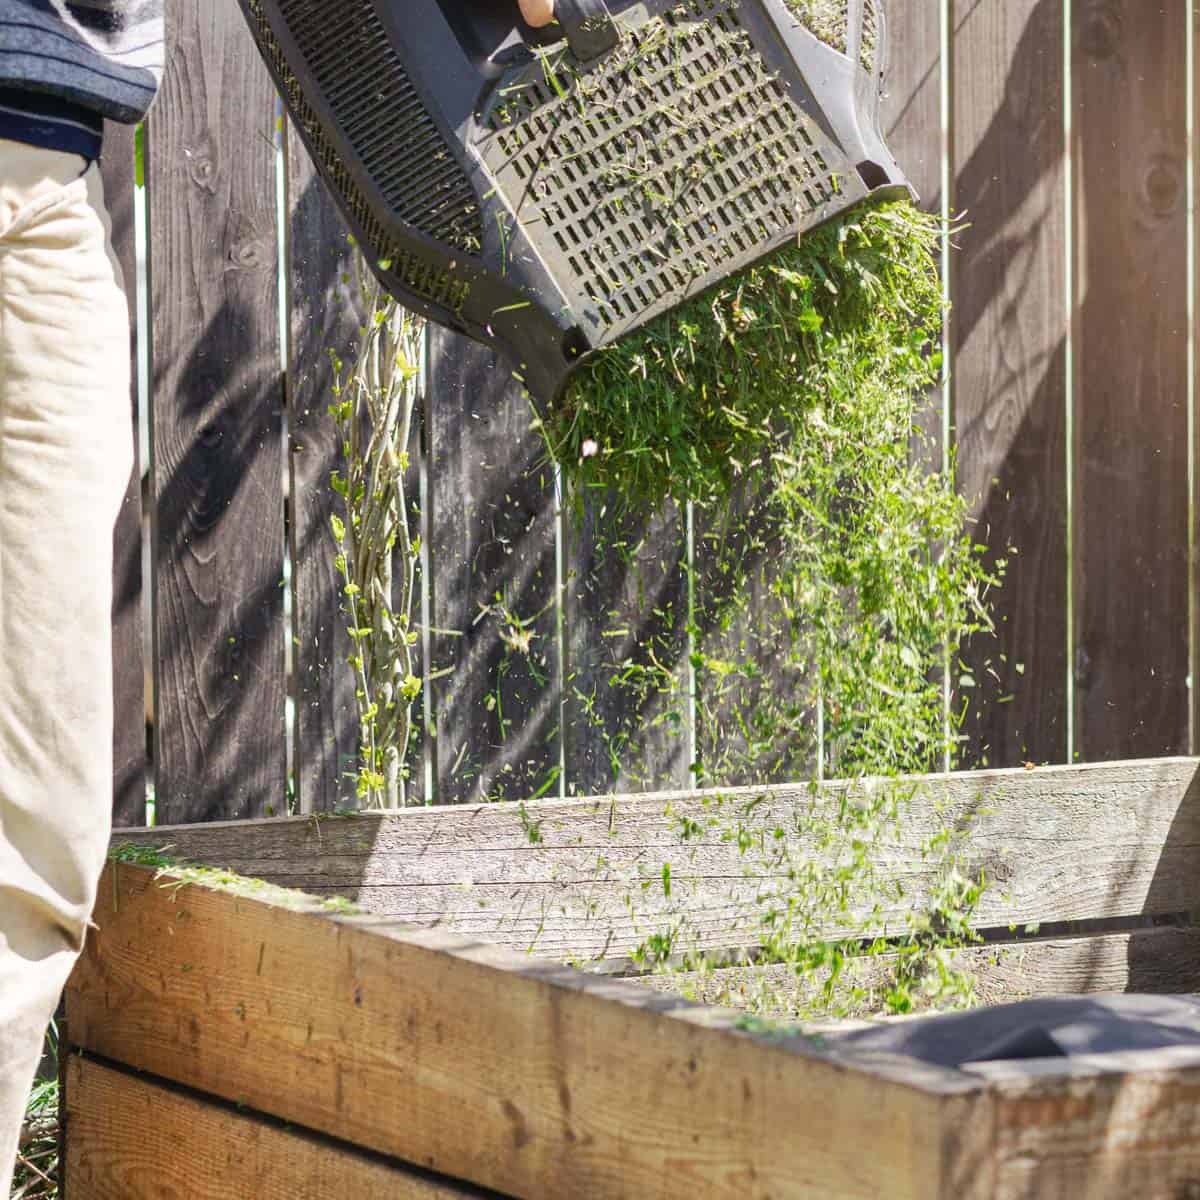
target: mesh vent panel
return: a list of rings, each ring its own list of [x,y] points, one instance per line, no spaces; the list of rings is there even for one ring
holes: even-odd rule
[[[322,94],[344,133],[391,208],[404,221],[435,239],[465,252],[478,251],[481,240],[481,222],[473,190],[426,111],[391,45],[370,0],[280,0],[279,10]]]
[[[381,260],[391,260],[393,272],[415,292],[434,303],[458,313],[469,292],[469,285],[444,272],[440,272],[399,249],[387,235],[326,136],[286,62],[258,0],[246,0],[257,39],[282,87],[290,115],[303,130],[329,181],[357,223],[366,242]],[[428,222],[412,222],[422,228]],[[480,224],[476,213],[475,228]]]
[[[571,70],[567,59],[536,68],[491,116],[491,132],[481,150],[508,195],[523,198],[519,216],[533,229],[540,218],[573,271],[581,294],[593,303],[605,327],[621,326],[722,274],[722,265],[739,256],[765,252],[835,198],[837,188],[808,118],[766,66],[738,21],[736,0],[685,0],[627,37],[621,49],[569,88],[554,75]]]

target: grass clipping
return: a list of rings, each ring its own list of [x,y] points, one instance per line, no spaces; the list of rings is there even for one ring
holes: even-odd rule
[[[565,401],[543,418],[551,452],[583,488],[615,489],[631,504],[657,505],[667,498],[710,505],[728,496],[742,478],[776,469],[779,460],[843,460],[847,475],[853,472],[857,441],[906,457],[915,398],[936,382],[941,368],[942,297],[935,256],[940,243],[941,223],[904,201],[856,208],[801,238],[799,242],[597,353],[572,380]]]
[[[817,790],[781,824],[764,807],[714,811],[711,829],[682,831],[678,859],[709,837],[743,846],[747,876],[769,883],[731,897],[730,924],[753,949],[748,962],[786,965],[783,982],[756,969],[753,993],[719,994],[703,983],[696,994],[776,1016],[912,1009],[970,1003],[975,987],[958,951],[976,939],[971,927],[986,881],[964,866],[962,831],[935,828],[918,850],[935,884],[895,911],[897,882],[889,866],[912,846],[903,776],[954,765],[978,689],[961,649],[992,630],[987,597],[1003,571],[971,538],[968,504],[956,489],[953,471],[930,471],[931,447],[920,448],[919,405],[940,377],[944,306],[937,266],[942,224],[906,202],[883,202],[851,210],[597,355],[581,369],[561,407],[545,415],[544,430],[580,511],[653,509],[669,501],[694,505],[696,602],[689,618],[696,702],[695,779],[705,786],[829,777],[861,781],[840,804],[825,804]],[[670,975],[682,965],[701,981],[729,960],[703,952],[687,891],[664,863],[662,888],[669,910],[634,958]],[[613,671],[613,687],[629,674],[623,664]],[[868,785],[878,777],[897,781],[895,788]]]

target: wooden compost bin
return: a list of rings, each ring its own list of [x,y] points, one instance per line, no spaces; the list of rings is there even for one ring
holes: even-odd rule
[[[736,846],[702,839],[682,861],[677,821],[723,804],[790,809],[814,800],[806,788],[776,788],[121,831],[118,841],[172,847],[173,854],[324,896],[346,896],[367,911],[354,916],[274,888],[177,883],[144,867],[111,864],[100,893],[94,934],[68,988],[64,1167],[67,1198],[413,1196],[822,1198],[1200,1197],[1200,1051],[1179,1049],[943,1069],[794,1034],[767,1034],[734,1012],[703,1007],[631,981],[573,969],[526,953],[531,945],[551,957],[606,955],[618,964],[642,934],[613,881],[674,858],[699,930],[713,946],[730,946],[729,881],[737,876]],[[1200,992],[1200,937],[1186,922],[1200,893],[1197,759],[922,779],[894,868],[912,898],[926,885],[921,835],[945,821],[968,830],[967,863],[996,879],[979,912],[992,944],[969,951],[986,1001],[1089,991]],[[1019,941],[1011,931],[1039,923],[1044,935]]]

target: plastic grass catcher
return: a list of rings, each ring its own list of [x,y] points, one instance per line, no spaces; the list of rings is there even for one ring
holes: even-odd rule
[[[878,110],[887,40],[880,0],[557,0],[557,23],[537,32],[522,24],[516,0],[241,0],[253,32],[309,151],[385,287],[412,309],[506,352],[536,398],[552,402],[583,355],[611,342],[874,193],[912,191],[881,137]],[[802,9],[819,13],[821,38],[801,22]]]

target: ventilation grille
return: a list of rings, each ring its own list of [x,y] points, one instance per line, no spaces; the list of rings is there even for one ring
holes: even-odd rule
[[[593,72],[570,80],[570,58],[546,59],[495,110],[481,152],[532,236],[552,241],[559,261],[568,264],[580,295],[592,303],[604,327],[626,326],[676,302],[681,291],[692,290],[771,249],[833,200],[837,188],[814,126],[767,67],[737,18],[737,0],[686,0],[626,36],[623,46]]]
[[[290,116],[306,134],[309,144],[323,169],[327,180],[357,224],[369,250],[377,261],[391,261],[391,270],[413,293],[452,312],[460,312],[470,290],[469,284],[432,267],[400,249],[389,236],[362,195],[321,126],[282,53],[259,0],[246,0],[257,40],[283,90]],[[480,224],[472,192],[469,206],[461,204],[457,216],[449,215],[449,220],[431,221],[427,209],[416,214],[421,220],[409,220],[409,213],[397,207],[398,216],[435,238],[445,229],[454,240],[450,243],[460,249],[478,249]],[[294,2],[280,6],[286,11],[295,11],[307,5]],[[437,137],[437,153],[450,160],[441,139]],[[396,62],[397,78],[403,79],[403,71]],[[468,191],[468,182],[458,173]],[[394,192],[387,198],[394,203]]]
[[[391,45],[370,0],[279,0],[278,9],[323,99],[369,175],[400,219],[434,239],[465,252],[479,251],[482,225],[475,196],[468,178],[458,166],[419,97]]]

